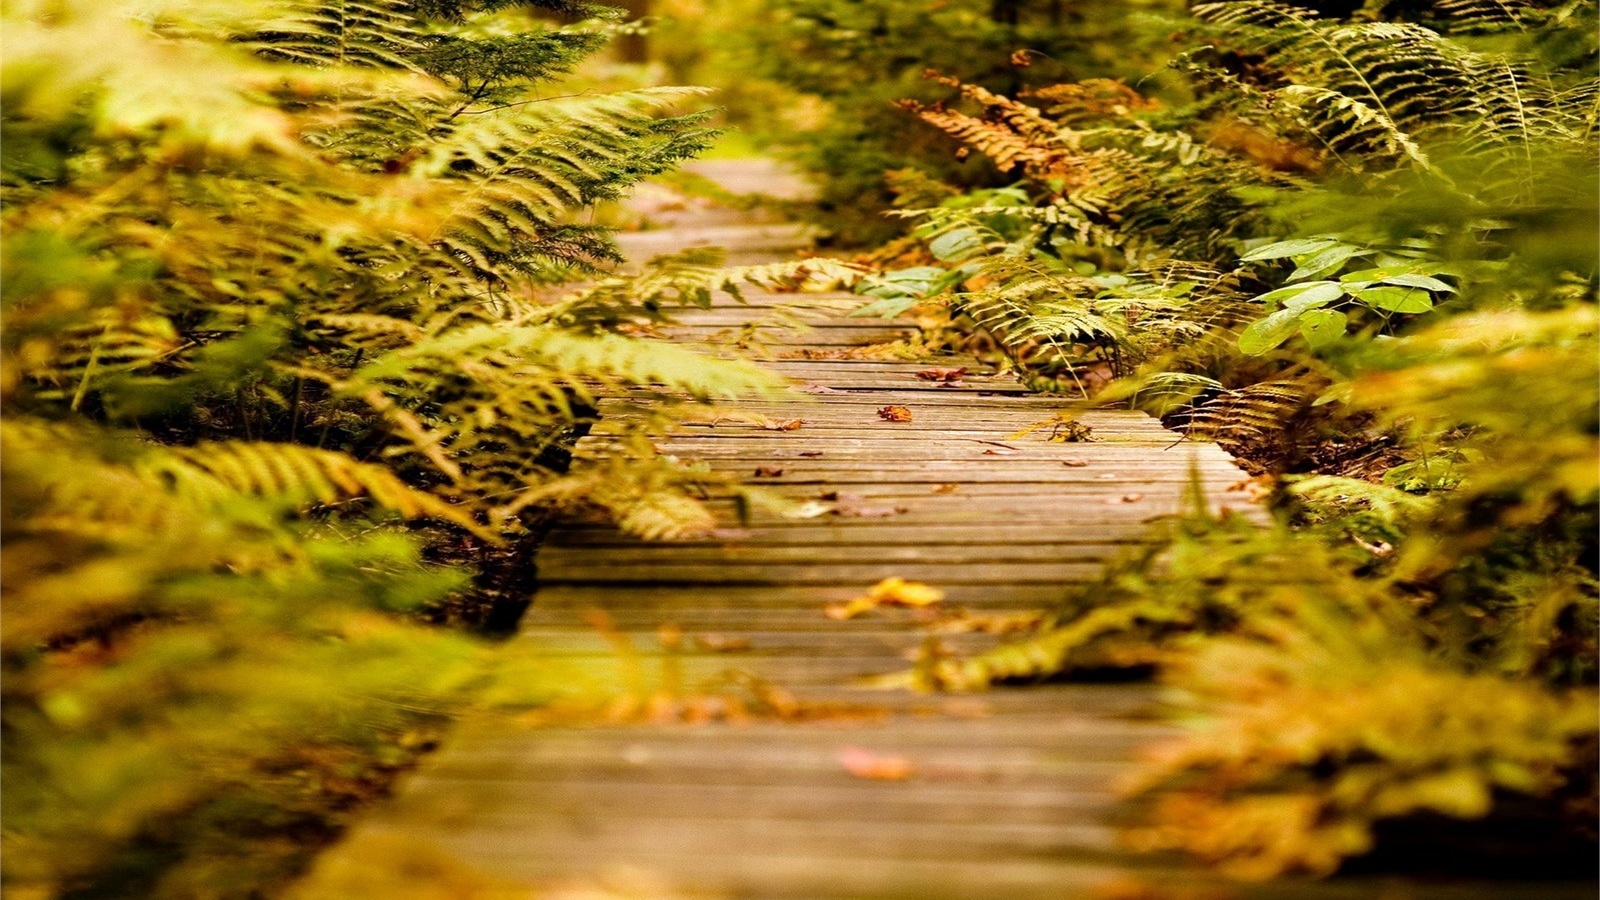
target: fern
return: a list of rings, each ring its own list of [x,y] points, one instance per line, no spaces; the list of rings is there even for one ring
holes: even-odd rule
[[[5,479],[6,885],[25,893],[260,894],[298,867],[298,848],[263,865],[232,838],[277,821],[302,833],[331,828],[345,799],[304,788],[374,776],[458,704],[479,656],[473,642],[416,625],[419,606],[459,606],[491,544],[527,538],[526,526],[561,500],[665,537],[707,522],[694,493],[707,478],[639,453],[602,478],[562,482],[563,444],[592,419],[600,393],[639,392],[657,400],[641,428],[706,399],[759,396],[777,381],[749,365],[622,333],[629,324],[664,318],[669,297],[699,298],[711,291],[852,277],[849,267],[823,263],[731,273],[661,265],[636,278],[613,274],[620,255],[605,228],[583,222],[588,209],[704,147],[712,135],[687,88],[595,94],[547,90],[605,40],[595,23],[555,26],[500,2],[387,0],[146,3],[67,1],[6,6],[1,224],[5,307],[0,353]],[[605,285],[557,296],[553,287],[580,275]],[[582,3],[537,3],[565,14],[594,12]]]

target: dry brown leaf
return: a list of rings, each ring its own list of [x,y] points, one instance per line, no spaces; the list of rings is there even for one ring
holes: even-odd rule
[[[791,431],[800,429],[805,424],[805,420],[797,418],[786,420],[768,420],[759,424],[761,428],[766,430],[783,431]]]
[[[824,451],[819,451],[813,450],[811,451],[801,451],[798,455],[799,457],[810,458],[815,458],[824,456]]]
[[[1070,415],[1058,412],[1047,418],[1031,424],[1007,436],[1005,440],[1017,440],[1045,427],[1049,427],[1051,431],[1046,440],[1053,443],[1076,442],[1092,442],[1098,440],[1092,436],[1092,427],[1078,421]]]
[[[1108,499],[1104,502],[1108,505],[1115,505],[1136,503],[1143,499],[1144,494],[1140,493],[1129,493],[1117,497]]]
[[[922,380],[940,382],[959,382],[967,373],[967,367],[958,367],[956,368],[932,368],[916,372],[916,377]]]
[[[693,642],[697,648],[704,651],[718,653],[727,653],[747,651],[753,648],[750,639],[711,634],[694,635]]]
[[[907,512],[908,508],[903,506],[842,503],[834,509],[835,515],[842,517],[878,518],[895,516]]]
[[[778,477],[784,475],[784,469],[780,467],[766,466],[758,466],[754,472],[754,477],[760,478],[763,477]]]
[[[940,494],[946,494],[954,492],[959,489],[960,483],[944,483],[936,485],[931,489],[931,493]]]
[[[841,749],[837,756],[840,765],[851,775],[857,778],[872,780],[889,780],[896,781],[909,779],[914,771],[914,766],[908,758],[897,754],[880,754],[859,746],[848,746]]]
[[[810,394],[829,394],[842,393],[842,391],[826,386],[809,382],[796,389],[800,392]]]
[[[865,499],[865,495],[858,492],[832,491],[826,491],[819,495],[820,500],[840,502],[858,502]]]
[[[904,423],[913,421],[912,411],[905,406],[891,405],[878,409],[877,414],[880,419],[891,422]]]
[[[1069,457],[1061,461],[1062,465],[1069,467],[1085,467],[1089,465],[1088,461],[1077,457]]]

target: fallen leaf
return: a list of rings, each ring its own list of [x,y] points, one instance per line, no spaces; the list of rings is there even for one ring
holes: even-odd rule
[[[1264,475],[1248,479],[1229,486],[1226,490],[1230,492],[1243,492],[1247,503],[1257,503],[1271,496],[1275,482],[1274,476]]]
[[[945,382],[955,382],[961,380],[968,370],[965,366],[955,368],[932,368],[916,372],[916,377],[923,380]]]
[[[1068,414],[1056,413],[1050,417],[1031,424],[1007,436],[1006,440],[1017,440],[1045,427],[1050,427],[1051,431],[1046,440],[1053,443],[1072,442],[1089,442],[1099,440],[1092,436],[1092,427],[1077,421]]]
[[[832,504],[816,501],[809,501],[785,510],[781,513],[785,518],[796,519],[811,519],[831,512],[835,509]]]
[[[911,422],[913,418],[911,410],[904,406],[896,405],[891,405],[878,409],[877,414],[881,420],[900,423]]]
[[[1054,426],[1048,440],[1055,443],[1076,442],[1089,442],[1099,440],[1092,436],[1093,427],[1077,421],[1064,419],[1060,423]]]
[[[824,607],[824,614],[833,619],[849,619],[875,608],[888,605],[914,608],[925,608],[941,602],[945,597],[945,592],[920,582],[911,582],[897,576],[892,576],[879,582],[863,594],[850,600],[831,603]]]
[[[695,635],[693,641],[696,647],[707,652],[726,653],[746,651],[752,648],[751,641],[745,638],[731,637],[713,634]]]
[[[848,601],[839,601],[826,604],[823,609],[824,615],[830,619],[841,620],[848,620],[872,608],[876,605],[862,597],[858,597]]]
[[[808,458],[824,457],[824,451],[814,451],[801,451],[797,456]]]
[[[1141,493],[1129,493],[1104,501],[1108,505],[1114,505],[1128,503],[1136,503],[1143,499],[1144,495]]]
[[[908,511],[906,507],[885,505],[864,505],[842,504],[834,509],[835,515],[848,518],[852,517],[871,518],[887,517],[902,514]]]
[[[754,477],[760,478],[763,477],[778,477],[784,475],[784,469],[780,467],[762,466],[758,466],[754,472]]]
[[[1083,459],[1075,457],[1071,457],[1062,460],[1062,465],[1069,467],[1085,467],[1089,465],[1087,461]]]
[[[892,576],[881,581],[868,590],[865,596],[882,605],[898,605],[912,607],[925,607],[941,602],[946,596],[944,591],[932,587],[924,583],[908,581],[898,576]]]
[[[819,384],[809,382],[796,389],[800,392],[810,394],[829,394],[842,393],[842,391]]]
[[[994,449],[987,449],[983,451],[983,455],[1009,456],[1013,455],[1017,455],[1018,451],[1014,450]]]
[[[806,422],[802,419],[797,418],[788,420],[770,420],[760,423],[760,427],[766,430],[783,431],[790,431],[797,430],[802,427]]]
[[[842,502],[857,502],[865,499],[865,495],[857,492],[833,491],[828,491],[819,495],[820,499],[829,501]]]
[[[936,485],[930,491],[936,494],[946,494],[954,492],[959,489],[960,483],[945,483]]]
[[[848,618],[855,618],[872,608],[872,604],[862,604],[862,597],[857,597],[852,601],[836,601],[822,607],[822,615],[842,621]]]
[[[913,774],[914,766],[907,757],[894,754],[880,754],[858,746],[842,747],[837,756],[840,765],[851,775],[857,778],[872,780],[906,780]]]

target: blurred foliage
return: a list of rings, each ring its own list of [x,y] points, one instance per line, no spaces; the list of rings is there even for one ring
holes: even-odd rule
[[[5,890],[67,896],[250,896],[291,874],[311,847],[421,747],[482,674],[485,654],[467,637],[423,627],[418,610],[444,608],[485,587],[475,570],[510,556],[552,506],[586,507],[652,537],[702,529],[709,518],[691,490],[710,476],[655,457],[641,430],[697,403],[760,393],[776,382],[756,367],[625,334],[746,283],[769,286],[852,275],[829,262],[725,271],[704,251],[651,261],[632,277],[610,274],[621,258],[605,229],[583,221],[593,205],[701,150],[714,136],[690,88],[564,95],[558,82],[613,31],[606,9],[560,0],[378,0],[357,4],[293,0],[26,0],[5,5],[6,56],[1,68],[4,328],[0,335],[6,613],[3,630]],[[564,444],[593,419],[596,394],[631,389],[641,398],[640,431],[619,436],[634,456],[568,473]]]
[[[719,87],[731,124],[751,131],[820,178],[820,196],[815,213],[837,241],[855,245],[885,239],[902,229],[880,216],[894,198],[884,172],[912,167],[967,185],[997,184],[998,173],[984,159],[957,154],[893,105],[907,97],[931,100],[939,91],[920,77],[930,67],[998,91],[1009,92],[1095,74],[1132,77],[1146,73],[1162,56],[1177,4],[1161,1],[1068,3],[1051,0],[948,0],[944,2],[801,0],[665,0],[659,12],[668,19],[660,43],[667,70],[674,79]]]
[[[960,78],[939,77],[965,104],[909,102],[906,107],[1021,180],[1012,186],[953,192],[916,184],[916,248],[893,245],[861,288],[874,315],[939,303],[1040,388],[1091,395],[1089,403],[1135,402],[1195,438],[1216,440],[1280,480],[1284,525],[1273,529],[1197,514],[1066,603],[1025,639],[967,659],[929,659],[914,674],[928,686],[964,688],[1055,673],[1156,666],[1191,707],[1200,730],[1164,753],[1144,786],[1161,789],[1147,844],[1191,849],[1247,877],[1326,872],[1373,848],[1384,822],[1424,814],[1476,820],[1521,804],[1592,843],[1600,538],[1600,315],[1597,310],[1595,9],[1582,3],[1368,5],[1344,18],[1266,1],[1198,4],[1171,68],[1190,80],[1190,101],[1159,100],[1116,81],[1084,80],[1006,96]]]

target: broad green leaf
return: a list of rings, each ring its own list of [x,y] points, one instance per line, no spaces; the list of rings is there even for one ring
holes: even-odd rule
[[[1240,258],[1242,262],[1249,262],[1292,257],[1310,253],[1315,253],[1339,245],[1337,240],[1325,238],[1309,238],[1305,239],[1293,239],[1269,244],[1255,249],[1247,253]]]
[[[929,251],[938,259],[945,262],[958,262],[969,257],[983,247],[983,238],[976,230],[968,228],[959,228],[943,233],[928,243]]]
[[[1415,265],[1389,265],[1354,271],[1341,276],[1340,282],[1350,290],[1363,289],[1379,284],[1421,288],[1440,293],[1453,293],[1455,288],[1424,271],[1437,271],[1435,267],[1423,267]]]
[[[1455,289],[1447,283],[1427,275],[1413,273],[1394,276],[1382,279],[1384,284],[1418,288],[1439,293],[1454,293]]]
[[[1310,309],[1303,312],[1299,320],[1299,330],[1312,348],[1319,349],[1334,343],[1344,336],[1348,320],[1346,314],[1337,310],[1319,309]]]
[[[1268,306],[1281,305],[1286,308],[1299,310],[1312,308],[1336,301],[1344,295],[1345,290],[1339,283],[1328,281],[1312,281],[1287,286],[1253,298],[1258,302],[1262,302]]]
[[[850,316],[879,317],[893,317],[915,305],[930,293],[940,278],[948,274],[946,269],[929,266],[920,266],[884,273],[864,280],[856,291],[878,299],[852,312]]]
[[[1284,309],[1276,312],[1252,324],[1240,335],[1238,345],[1242,353],[1253,356],[1263,354],[1279,346],[1297,332],[1302,311],[1295,309]]]
[[[921,298],[917,296],[903,295],[895,297],[882,297],[863,305],[849,314],[849,317],[895,318],[921,302]]]
[[[1312,406],[1319,407],[1337,403],[1348,403],[1353,395],[1353,385],[1349,382],[1340,382],[1332,385],[1313,401]]]
[[[1431,294],[1418,288],[1381,286],[1352,290],[1350,294],[1372,308],[1404,313],[1418,313],[1430,311],[1434,306]]]
[[[1401,265],[1382,265],[1354,271],[1345,274],[1340,277],[1340,282],[1347,285],[1355,284],[1361,286],[1382,281],[1383,279],[1403,274],[1409,274],[1417,271],[1415,266],[1408,264]]]
[[[1358,248],[1345,245],[1336,245],[1313,253],[1295,256],[1298,267],[1289,276],[1290,282],[1308,278],[1315,278],[1338,269],[1351,259],[1366,252]]]

